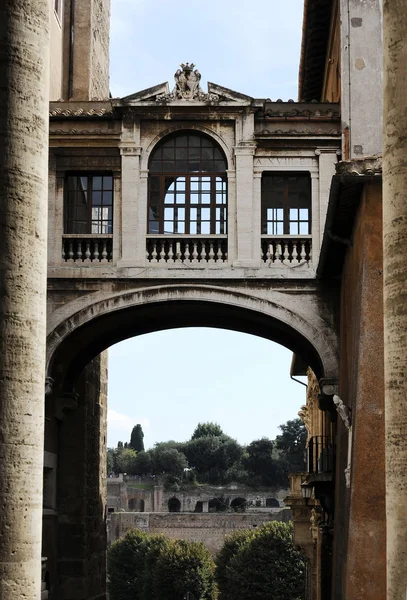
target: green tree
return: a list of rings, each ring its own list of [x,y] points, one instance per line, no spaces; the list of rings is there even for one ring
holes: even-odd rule
[[[134,474],[141,476],[145,476],[153,474],[153,461],[150,452],[139,452],[136,457],[134,461]]]
[[[183,540],[170,540],[165,552],[160,553],[154,569],[154,579],[155,599],[160,600],[182,600],[189,591],[196,600],[214,600],[218,597],[214,574],[215,568],[214,562],[209,552],[202,542],[195,542]]]
[[[191,439],[192,440],[204,437],[213,436],[221,436],[225,434],[219,424],[212,422],[207,422],[205,423],[199,423],[193,433]]]
[[[239,539],[235,542],[231,541],[231,546],[225,552],[224,561],[221,556],[217,572],[220,576],[220,600],[264,600],[264,598],[273,598],[273,600],[305,600],[305,565],[303,557],[294,547],[292,537],[293,528],[291,524],[282,523],[274,521],[266,524],[254,532],[249,532],[247,540]]]
[[[262,485],[273,485],[275,482],[275,476],[276,468],[273,457],[273,442],[267,438],[261,438],[263,439],[253,441],[246,449],[247,453],[244,459],[244,464],[253,480],[253,482]]]
[[[123,473],[131,474],[135,474],[136,462],[137,453],[132,449],[128,448],[123,450],[120,454],[117,459],[118,472]]]
[[[304,471],[306,466],[305,459],[305,453],[307,437],[307,432],[304,424],[302,420],[297,418],[279,426],[279,429],[282,431],[281,435],[277,436],[275,442],[276,447],[279,452],[280,457],[285,463],[284,468],[287,473],[292,472],[299,472]]]
[[[130,442],[129,447],[133,449],[137,452],[140,452],[144,451],[144,445],[143,438],[144,440],[144,435],[141,424],[138,424],[133,427],[131,434]]]
[[[194,469],[198,475],[199,481],[213,483],[223,483],[227,481],[227,471],[231,469],[239,464],[243,456],[243,449],[235,440],[223,434],[219,436],[207,436],[195,438],[184,445],[183,451],[187,457],[190,467]]]
[[[108,552],[107,568],[108,572],[108,588],[110,600],[143,600],[142,591],[143,593],[145,557],[148,545],[148,536],[139,530],[133,529],[128,531],[124,537],[118,540],[111,545]]]
[[[155,474],[167,474],[182,478],[185,469],[188,468],[188,462],[186,456],[181,452],[173,448],[169,448],[169,449],[157,447],[151,451],[152,461]]]
[[[233,533],[227,537],[222,547],[216,556],[215,561],[216,567],[215,576],[218,587],[220,600],[229,598],[228,593],[229,581],[230,577],[229,572],[229,563],[239,551],[241,548],[250,543],[255,534],[255,530],[241,530]]]
[[[107,474],[113,473],[114,469],[114,455],[115,449],[111,448],[107,448],[106,458],[107,462]]]

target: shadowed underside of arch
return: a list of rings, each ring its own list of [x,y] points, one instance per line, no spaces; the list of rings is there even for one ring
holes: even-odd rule
[[[337,365],[336,348],[326,333],[327,325],[321,320],[320,329],[302,317],[272,303],[257,299],[249,303],[246,298],[239,306],[239,297],[233,304],[215,296],[210,300],[202,300],[202,294],[195,299],[183,299],[181,293],[176,300],[173,295],[162,301],[163,294],[158,293],[134,302],[134,294],[127,299],[114,297],[89,305],[60,321],[48,337],[48,375],[57,381],[59,390],[66,394],[74,391],[77,378],[90,360],[113,344],[141,334],[183,327],[208,327],[226,329],[256,335],[283,345],[301,357],[304,362],[313,368],[318,377],[335,377]]]

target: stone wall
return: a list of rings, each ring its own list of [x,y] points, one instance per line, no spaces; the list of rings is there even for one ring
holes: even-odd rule
[[[43,556],[48,557],[47,574],[52,600],[104,600],[106,592],[106,529],[105,522],[106,500],[106,436],[107,394],[107,351],[90,362],[78,379],[76,405],[72,403],[56,412],[55,408],[60,401],[54,398],[47,399],[47,416],[46,457],[54,457],[58,451],[58,462],[55,461],[57,487],[55,505],[44,510],[43,529]]]
[[[128,530],[135,527],[151,534],[163,534],[170,539],[181,539],[195,541],[203,541],[209,550],[214,554],[220,550],[227,536],[236,530],[252,529],[271,521],[289,521],[291,517],[291,511],[287,509],[282,509],[275,513],[239,514],[233,513],[201,514],[165,513],[116,513],[111,516],[108,541],[113,542],[124,536]]]
[[[219,487],[204,485],[195,486],[183,489],[177,492],[164,490],[163,486],[151,479],[137,478],[125,478],[126,482],[121,475],[120,477],[107,479],[107,505],[109,512],[113,509],[116,511],[120,510],[142,512],[169,512],[169,501],[176,499],[179,503],[180,512],[208,512],[208,504],[211,500],[218,499],[228,506],[236,499],[245,499],[247,504],[246,511],[265,512],[284,506],[283,501],[288,496],[288,489],[272,488],[255,489],[243,486],[231,485]],[[202,503],[202,507],[197,508],[197,503]]]
[[[373,600],[386,597],[386,560],[384,404],[383,340],[382,245],[382,217],[381,186],[380,182],[365,186],[358,215],[355,222],[352,245],[348,252],[344,266],[342,282],[339,396],[350,409],[352,424],[352,453],[350,487],[346,488],[344,471],[347,465],[348,431],[338,416],[337,454],[339,460],[337,464],[337,492],[335,503],[337,509],[335,525],[336,553],[334,560],[334,600]]]

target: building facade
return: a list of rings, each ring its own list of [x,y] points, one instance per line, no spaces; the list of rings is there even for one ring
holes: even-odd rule
[[[0,9],[3,65],[0,90],[4,113],[0,117],[1,280],[0,379],[2,387],[0,453],[0,598],[38,597],[41,581],[41,509],[43,513],[42,556],[48,559],[43,574],[43,596],[63,600],[105,600],[105,481],[106,347],[130,336],[166,328],[194,325],[220,326],[260,335],[288,346],[295,354],[292,373],[312,372],[304,417],[309,433],[307,473],[293,476],[290,497],[297,539],[309,561],[312,599],[401,599],[407,584],[404,487],[406,455],[404,401],[405,318],[402,306],[406,273],[401,251],[405,223],[403,141],[395,132],[402,126],[406,11],[400,2],[341,0],[306,2],[300,75],[300,102],[273,102],[249,97],[211,82],[203,91],[197,66],[182,63],[171,84],[161,84],[120,99],[109,99],[108,72],[109,0],[26,0],[24,10],[11,0]],[[382,214],[381,160],[382,84],[382,9],[384,14],[385,98],[384,210]],[[49,149],[48,253],[46,249],[46,154]],[[47,342],[45,347],[45,288],[48,267]],[[21,85],[35,101],[31,107],[22,103]],[[31,15],[31,46],[26,44],[26,14]],[[20,489],[29,473],[34,482],[31,490]],[[46,373],[46,399],[44,408],[42,365]],[[37,124],[27,132],[26,118]]]

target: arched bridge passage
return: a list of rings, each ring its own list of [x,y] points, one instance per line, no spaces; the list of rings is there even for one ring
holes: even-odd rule
[[[162,286],[152,289],[135,291],[97,300],[92,295],[67,305],[52,315],[50,320],[54,327],[48,336],[47,357],[47,375],[57,382],[58,391],[69,394],[75,390],[76,381],[85,366],[102,351],[119,342],[138,335],[163,330],[186,327],[209,327],[225,329],[256,335],[283,345],[298,355],[313,368],[318,377],[336,377],[337,371],[336,335],[323,317],[316,312],[304,315],[276,302],[207,286]]]

